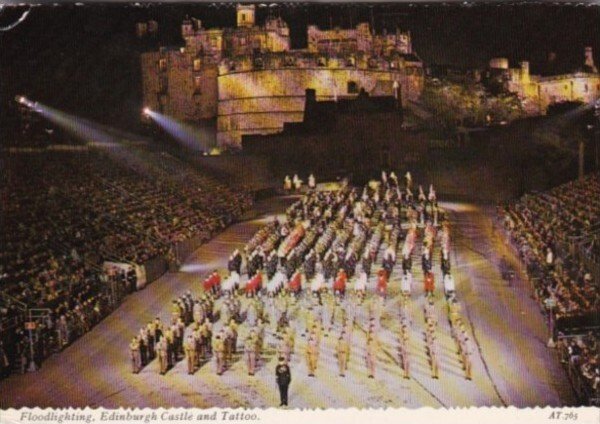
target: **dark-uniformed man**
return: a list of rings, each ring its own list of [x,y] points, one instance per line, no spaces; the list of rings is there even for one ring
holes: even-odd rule
[[[279,388],[280,396],[280,406],[288,406],[288,391],[289,385],[291,381],[291,371],[289,365],[285,362],[285,358],[281,357],[279,359],[279,363],[276,368],[276,380]]]
[[[154,323],[151,321],[147,324],[146,329],[146,333],[148,341],[148,360],[151,361],[155,358],[155,333]]]
[[[141,360],[141,364],[142,366],[146,366],[149,361],[148,354],[148,338],[147,333],[144,326],[141,328],[138,338],[140,347]]]

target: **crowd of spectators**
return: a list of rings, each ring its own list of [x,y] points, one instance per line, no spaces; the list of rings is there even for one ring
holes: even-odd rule
[[[593,174],[580,181],[571,182],[543,193],[526,195],[517,202],[508,206],[505,211],[505,226],[509,231],[519,250],[519,255],[526,265],[528,274],[538,279],[538,296],[542,301],[549,298],[556,302],[556,318],[581,316],[600,311],[600,292],[597,285],[593,283],[594,277],[578,258],[578,252],[574,251],[573,240],[583,237],[600,223],[600,178],[598,174]]]
[[[115,271],[109,276],[102,268],[104,261],[141,265],[154,258],[161,257],[177,263],[173,245],[196,236],[205,241],[242,215],[253,204],[249,193],[232,189],[168,154],[137,148],[122,147],[109,150],[91,148],[83,150],[10,153],[4,157],[0,188],[3,206],[0,218],[3,230],[0,236],[0,309],[0,333],[3,343],[0,347],[0,371],[6,376],[7,368],[16,369],[15,363],[32,361],[26,333],[22,325],[24,308],[49,308],[50,314],[37,326],[35,355],[39,359],[47,355],[49,350],[60,349],[87,330],[110,311],[115,295],[115,284],[121,294],[132,290],[134,276]]]
[[[587,259],[592,258],[597,246],[597,239],[600,228],[600,175],[596,173],[543,192],[525,195],[518,201],[505,207],[503,211],[504,224],[527,270],[527,274],[534,285],[534,294],[544,311],[548,314],[552,337],[579,334],[590,329],[600,330],[600,293],[597,270],[592,269]],[[577,381],[589,381],[594,397],[598,398],[599,381],[597,376],[598,364],[597,335],[591,334],[584,339],[579,338],[560,344],[570,359],[566,362],[577,372]],[[595,348],[585,350],[585,355],[577,354],[582,346],[588,342]]]
[[[565,366],[573,383],[577,392],[582,393],[590,400],[592,404],[600,405],[600,338],[598,333],[591,332],[584,336],[569,337],[561,338],[558,345],[561,361]]]

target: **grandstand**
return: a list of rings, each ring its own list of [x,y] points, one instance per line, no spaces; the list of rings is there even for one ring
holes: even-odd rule
[[[252,205],[252,195],[242,190],[233,190],[166,153],[122,146],[108,151],[93,147],[63,151],[37,151],[13,153],[3,157],[2,194],[5,206],[2,211],[2,227],[11,230],[2,232],[2,323],[5,353],[12,369],[24,368],[23,357],[29,354],[29,341],[23,327],[30,309],[37,310],[39,317],[35,321],[44,340],[39,342],[36,361],[40,362],[52,352],[60,350],[87,331],[117,306],[124,295],[156,279],[166,271],[167,267],[182,262],[194,246],[198,246],[241,217]],[[73,328],[66,340],[57,340],[52,331],[62,321]],[[105,272],[107,263],[122,265],[109,273]]]

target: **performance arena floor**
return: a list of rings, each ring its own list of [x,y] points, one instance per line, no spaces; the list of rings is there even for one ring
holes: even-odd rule
[[[512,257],[492,230],[491,211],[472,204],[442,203],[451,215],[453,241],[452,268],[463,313],[476,340],[472,381],[465,380],[447,319],[437,252],[434,257],[434,270],[437,284],[436,307],[439,316],[438,349],[442,356],[439,380],[432,380],[425,350],[422,284],[420,258],[414,257],[415,288],[411,303],[413,326],[410,350],[412,379],[403,379],[396,352],[399,282],[391,283],[382,321],[382,349],[377,359],[376,379],[367,379],[364,356],[365,332],[359,328],[355,331],[349,369],[345,378],[338,377],[334,353],[335,337],[323,338],[317,378],[308,377],[303,348],[306,342],[299,328],[296,333],[296,351],[291,363],[290,408],[396,407],[515,406],[519,407],[574,405],[575,401],[568,381],[553,351],[545,346],[548,334],[538,307],[529,296],[529,288],[520,280],[510,286],[499,276],[498,263],[502,254]],[[277,406],[279,401],[274,373],[276,340],[270,331],[266,338],[266,360],[254,377],[248,376],[243,358],[239,357],[221,378],[215,374],[213,362],[204,365],[193,375],[188,375],[185,361],[181,361],[164,376],[159,375],[156,359],[136,375],[131,373],[128,345],[141,326],[157,315],[165,322],[170,320],[170,301],[187,290],[200,293],[203,274],[224,266],[231,251],[242,246],[266,220],[285,210],[291,199],[275,198],[257,204],[258,218],[234,225],[195,252],[178,273],[168,273],[141,291],[129,296],[115,312],[61,353],[49,358],[38,372],[12,376],[0,383],[0,407],[197,407],[228,407],[263,408]],[[238,344],[244,340],[247,330],[241,325]]]

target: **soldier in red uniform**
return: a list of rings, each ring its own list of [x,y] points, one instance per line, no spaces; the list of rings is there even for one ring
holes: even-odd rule
[[[204,291],[210,291],[212,290],[211,283],[212,285],[211,277],[210,275],[202,282]]]
[[[261,289],[262,283],[262,275],[260,271],[257,271],[255,275],[247,282],[246,287],[246,295],[249,297],[254,297],[257,291]]]
[[[211,275],[211,284],[213,293],[216,294],[220,293],[221,281],[221,277],[217,271],[215,270]]]
[[[214,294],[218,294],[220,291],[221,278],[217,271],[215,270],[205,279],[203,283],[203,287],[205,291],[210,291]]]
[[[432,296],[435,288],[434,276],[432,272],[426,272],[424,278],[424,288],[426,296]]]
[[[298,271],[296,272],[295,272],[288,284],[288,289],[292,294],[296,296],[300,293],[302,284],[302,274]]]
[[[388,281],[388,272],[384,269],[380,269],[378,272],[377,286],[377,290],[378,294],[382,296],[384,298],[386,297]]]
[[[336,294],[342,296],[344,295],[347,281],[347,276],[345,270],[344,270],[340,268],[338,272],[337,276],[334,282],[334,288],[333,286],[334,294]]]

